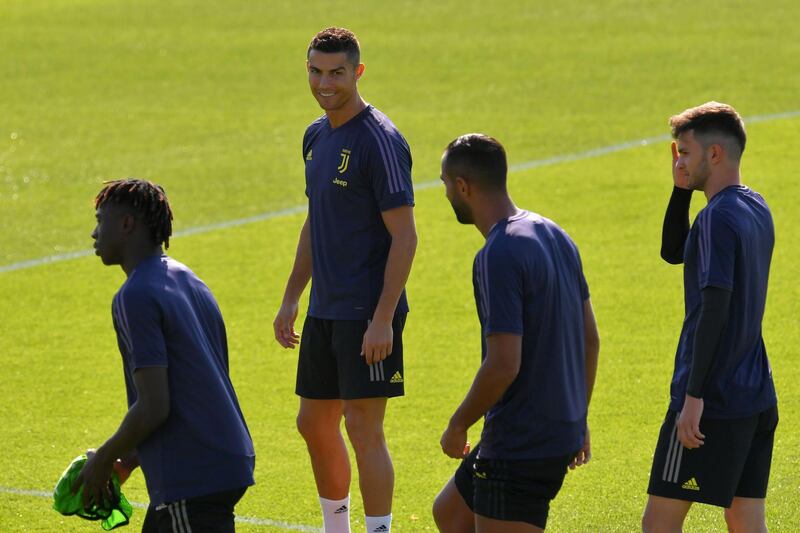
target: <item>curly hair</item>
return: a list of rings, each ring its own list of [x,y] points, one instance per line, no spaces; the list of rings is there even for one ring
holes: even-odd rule
[[[169,249],[169,239],[172,233],[172,226],[173,214],[164,190],[161,186],[149,181],[136,178],[123,179],[104,182],[104,187],[95,198],[95,209],[99,208],[108,202],[131,206],[149,230],[154,241],[159,244],[164,244],[165,249]]]

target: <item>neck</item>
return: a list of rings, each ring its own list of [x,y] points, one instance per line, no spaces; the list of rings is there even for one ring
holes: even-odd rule
[[[714,196],[727,187],[742,184],[738,167],[727,169],[716,176],[710,176],[703,190],[708,202],[710,201]]]
[[[367,103],[360,96],[358,92],[356,92],[353,97],[341,107],[334,110],[326,110],[326,115],[332,128],[338,128],[350,120],[367,107]]]
[[[156,245],[148,248],[143,248],[133,251],[124,258],[121,264],[122,269],[126,274],[129,277],[135,268],[143,261],[148,258],[155,256],[159,256],[163,254],[163,251],[160,245]]]
[[[474,213],[474,223],[477,228],[482,234],[486,238],[494,225],[498,222],[516,214],[520,211],[515,205],[507,193],[503,192],[495,195],[483,202],[484,208]]]

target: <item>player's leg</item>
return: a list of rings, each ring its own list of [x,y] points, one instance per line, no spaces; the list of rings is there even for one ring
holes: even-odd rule
[[[765,499],[735,497],[730,508],[725,510],[725,519],[730,533],[767,533],[766,519],[765,514]]]
[[[364,334],[368,326],[368,321],[336,321],[333,328],[332,345],[339,378],[339,387],[343,400],[345,424],[349,439],[355,453],[368,531],[391,531],[391,513],[394,482],[394,471],[384,434],[383,425],[387,402],[387,398],[402,395],[404,390],[402,337],[405,315],[396,316],[392,324],[394,336],[392,353],[384,360],[368,366],[361,352]]]
[[[775,430],[778,422],[778,415],[777,406],[758,414],[758,421],[734,498],[730,508],[725,510],[725,517],[730,533],[747,533],[752,532],[763,533],[767,531],[765,512],[765,500],[770,472]]]
[[[350,483],[350,468],[349,459],[340,427],[343,413],[338,382],[338,369],[332,348],[333,321],[307,317],[303,327],[298,360],[296,394],[301,397],[297,421],[297,427],[307,446],[320,497],[330,500],[340,500],[347,497]]]
[[[680,533],[685,519],[693,502],[676,499],[650,495],[646,505],[642,520],[642,531],[645,533]]]
[[[341,400],[318,400],[301,398],[299,413],[297,417],[297,427],[306,443],[319,495],[329,500],[340,500],[347,497],[350,484],[350,465],[347,450],[340,428],[340,424],[343,412]]]
[[[355,453],[359,475],[359,482],[366,516],[388,516],[391,512],[394,481],[394,472],[383,430],[383,423],[387,401],[387,398],[366,398],[343,401],[345,424],[349,439]]]
[[[435,499],[433,506],[433,516],[440,533],[473,533],[475,529],[475,516],[462,495],[456,483],[456,475],[446,483]],[[471,487],[471,473],[465,472],[465,480]]]

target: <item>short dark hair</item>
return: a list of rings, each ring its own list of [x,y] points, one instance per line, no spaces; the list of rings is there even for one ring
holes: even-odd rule
[[[670,118],[669,123],[672,129],[672,136],[676,139],[682,134],[690,130],[694,132],[695,136],[700,137],[699,142],[705,146],[710,144],[709,140],[702,138],[714,135],[721,135],[735,141],[734,151],[731,155],[738,160],[745,149],[746,141],[746,132],[742,118],[732,106],[722,103],[712,101],[686,110],[681,113]]]
[[[469,133],[461,136],[449,143],[445,152],[444,170],[449,177],[461,177],[485,190],[506,190],[507,172],[507,162],[505,150],[500,142],[492,137],[478,133]]]
[[[325,53],[334,53],[345,52],[350,62],[357,66],[360,62],[360,46],[357,38],[353,32],[345,28],[335,27],[329,27],[318,32],[312,40],[307,51],[307,59],[313,49]]]
[[[149,229],[152,239],[158,244],[164,243],[165,249],[169,249],[169,238],[172,233],[172,226],[173,214],[164,190],[161,186],[146,180],[135,178],[122,179],[104,182],[104,187],[95,198],[95,208],[98,209],[107,203],[130,206]]]

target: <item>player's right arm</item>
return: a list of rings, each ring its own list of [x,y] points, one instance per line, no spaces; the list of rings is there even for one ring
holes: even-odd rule
[[[116,432],[88,458],[72,488],[75,493],[83,484],[84,488],[83,495],[84,507],[89,508],[92,501],[99,505],[104,499],[111,501],[112,497],[108,483],[118,458],[129,457],[136,447],[161,425],[166,421],[170,411],[170,402],[167,367],[155,366],[135,369],[133,379],[137,395],[137,399],[129,409]]]
[[[688,176],[684,167],[680,163],[677,143],[672,142],[672,171],[674,187],[665,215],[662,230],[661,257],[670,264],[679,264],[683,262],[684,245],[689,232],[689,208],[692,194],[692,190],[688,188]]]
[[[440,442],[443,452],[452,458],[461,458],[468,453],[467,442],[467,431],[473,425],[494,405],[499,401],[518,375],[521,364],[522,344],[522,335],[501,333],[486,336],[487,354],[478,371],[471,387],[465,398],[452,416]]]
[[[285,290],[282,302],[273,323],[275,338],[278,343],[285,348],[293,349],[299,342],[299,335],[295,330],[294,326],[298,313],[299,299],[311,279],[312,267],[312,256],[309,217],[308,214],[301,230],[294,263]]]

